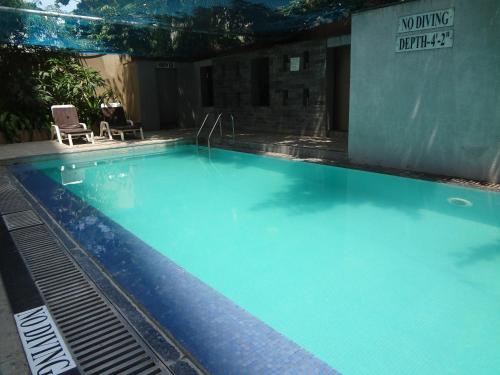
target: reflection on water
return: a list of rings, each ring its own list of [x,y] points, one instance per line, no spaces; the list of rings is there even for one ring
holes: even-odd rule
[[[136,199],[134,184],[134,177],[133,166],[129,164],[122,164],[99,161],[61,165],[59,168],[61,185],[65,186],[73,192],[80,196],[88,197],[90,202],[104,202],[109,208],[129,208],[134,207]],[[55,168],[51,168],[49,175],[53,178],[55,177]]]
[[[67,168],[66,166],[62,165],[60,168],[61,183],[63,186],[75,184],[80,184],[84,182],[85,178],[85,170],[82,168],[77,168],[74,164]]]

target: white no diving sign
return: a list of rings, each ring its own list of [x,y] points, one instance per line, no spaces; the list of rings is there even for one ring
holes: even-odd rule
[[[398,33],[406,35],[398,35],[396,39],[396,52],[404,52],[444,48],[448,48],[453,46],[453,29],[450,28],[454,25],[454,8],[433,11],[400,17],[398,24]],[[428,31],[433,29],[441,29],[433,31]],[[423,32],[425,30],[428,32]]]
[[[49,312],[45,306],[41,306],[14,315],[17,327],[29,365],[32,374],[41,375],[55,375],[62,374],[76,367],[76,365],[69,352]]]

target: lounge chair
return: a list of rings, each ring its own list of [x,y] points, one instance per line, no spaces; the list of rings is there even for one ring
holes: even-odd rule
[[[144,139],[142,127],[134,125],[133,120],[126,120],[124,108],[120,103],[110,103],[108,104],[101,104],[101,111],[103,116],[103,120],[100,125],[100,137],[107,133],[110,140],[113,139],[112,135],[120,135],[122,141],[125,141],[124,134],[127,133],[133,133],[135,137],[138,131],[142,140]]]
[[[93,131],[87,128],[86,124],[80,123],[78,117],[76,109],[73,105],[51,105],[51,110],[54,122],[51,127],[51,139],[54,139],[54,136],[57,136],[58,142],[62,144],[63,142],[63,138],[67,138],[71,148],[73,145],[73,137],[84,137],[94,145],[94,136]]]

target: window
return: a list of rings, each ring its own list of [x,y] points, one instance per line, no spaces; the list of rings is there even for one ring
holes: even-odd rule
[[[257,106],[269,106],[270,97],[269,90],[269,58],[259,58],[252,60],[251,65],[251,83],[252,105]]]
[[[214,105],[213,79],[213,66],[206,66],[204,67],[200,67],[200,75],[201,95],[202,107],[210,107]]]
[[[306,50],[303,54],[303,70],[305,70],[309,68],[309,52],[307,51]]]
[[[221,76],[224,78],[226,74],[226,66],[225,64],[221,64]]]
[[[235,105],[236,107],[240,107],[241,105],[241,93],[239,92],[237,92],[235,96],[235,103],[236,101]]]

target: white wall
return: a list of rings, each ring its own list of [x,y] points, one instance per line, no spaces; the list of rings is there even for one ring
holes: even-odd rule
[[[425,172],[500,182],[500,0],[421,0],[403,4],[365,11],[353,15],[351,43],[351,79],[349,143],[349,157],[353,162],[415,170]],[[395,52],[396,33],[400,16],[442,9],[455,7],[454,44],[452,48],[400,53]]]

